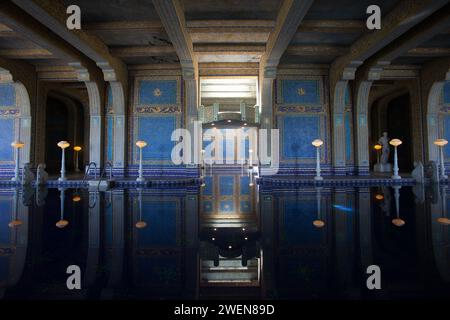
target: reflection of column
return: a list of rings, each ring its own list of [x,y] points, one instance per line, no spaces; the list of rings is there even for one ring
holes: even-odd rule
[[[101,208],[100,193],[97,191],[89,191],[89,204],[88,227],[88,248],[86,268],[84,282],[84,287],[90,287],[94,283],[96,279],[99,260],[100,236],[100,220]]]
[[[349,198],[355,195],[344,189],[335,190],[334,197],[334,216],[335,254],[336,260],[334,265],[335,265],[337,277],[337,284],[342,292],[346,295],[354,284],[352,280],[354,272],[353,267],[355,259],[354,254],[354,246],[355,240],[353,236],[354,220],[353,210],[341,210],[344,208],[351,208]]]
[[[14,253],[10,259],[10,269],[9,278],[7,284],[8,287],[12,287],[16,285],[22,276],[26,260],[28,243],[28,228],[29,209],[22,201],[18,201],[22,198],[20,194],[16,189],[14,200],[16,210],[15,214],[18,220],[22,222],[20,226],[11,229],[12,237],[11,236],[12,241],[11,246],[15,247]]]
[[[112,237],[111,241],[107,246],[107,248],[110,252],[110,272],[107,284],[105,289],[113,289],[119,285],[122,278],[124,258],[125,236],[125,197],[124,190],[112,190],[112,200],[111,205],[112,215],[108,218],[112,219],[112,223],[106,223],[104,224],[112,226]],[[104,297],[105,292],[101,295]]]
[[[186,195],[185,214],[184,213],[185,227],[184,233],[185,241],[185,253],[184,251],[185,259],[185,286],[183,295],[185,299],[198,299],[199,281],[198,276],[200,272],[198,249],[198,240],[199,236],[198,231],[198,214],[199,210],[198,205],[198,195],[194,193]]]
[[[366,269],[368,266],[373,264],[372,239],[371,207],[370,194],[370,188],[359,188],[357,196],[358,202],[359,226],[360,250],[360,258],[363,276],[367,275],[366,274]]]
[[[272,298],[276,296],[275,272],[274,249],[275,236],[274,231],[275,223],[273,207],[273,199],[272,195],[263,194],[261,197],[260,225],[261,223],[262,263],[261,294],[262,298]]]
[[[446,186],[442,186],[439,193],[439,200],[434,203],[431,203],[431,235],[434,258],[434,263],[442,280],[450,284],[450,267],[449,269],[450,261],[450,226],[445,224],[439,223],[439,219],[447,212],[447,201]]]

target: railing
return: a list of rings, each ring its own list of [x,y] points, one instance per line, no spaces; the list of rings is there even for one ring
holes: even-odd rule
[[[89,175],[90,169],[91,171],[91,166],[94,166],[95,169],[94,174],[94,179],[97,179],[97,166],[95,162],[90,162],[92,163],[89,163],[86,169],[84,177],[82,182],[84,183],[88,177]]]
[[[222,120],[238,120],[251,123],[259,123],[259,106],[249,106],[242,102],[241,101],[239,111],[231,111],[215,102],[212,106],[205,106],[201,105],[199,108],[199,119],[204,123],[209,123]]]

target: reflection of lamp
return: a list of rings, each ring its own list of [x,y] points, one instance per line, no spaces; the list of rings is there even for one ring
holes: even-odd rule
[[[21,226],[23,223],[22,221],[17,218],[18,208],[18,204],[19,192],[17,188],[15,191],[15,205],[14,207],[13,220],[7,225],[11,228],[13,228]]]
[[[61,175],[59,179],[57,180],[61,181],[65,181],[66,180],[65,171],[65,149],[71,145],[66,141],[61,141],[56,145],[62,149],[62,154],[61,171]]]
[[[396,218],[393,219],[392,222],[395,226],[400,227],[404,225],[405,223],[405,221],[400,218],[399,215],[399,196],[400,198],[399,189],[402,187],[400,186],[393,186],[394,190],[394,194],[396,210]]]
[[[313,221],[313,225],[317,228],[323,228],[325,225],[325,221],[321,219],[321,188],[317,188],[316,191],[317,210],[317,219]]]
[[[143,176],[142,156],[142,149],[147,146],[147,142],[141,140],[136,142],[136,145],[139,149],[139,175],[136,181],[141,182],[145,182],[145,178]]]
[[[314,180],[323,180],[323,177],[321,177],[320,158],[320,148],[323,144],[323,141],[319,139],[315,139],[312,143],[313,146],[316,147],[316,175],[314,178]]]
[[[146,222],[142,220],[142,189],[139,189],[138,203],[139,205],[139,220],[137,221],[135,225],[137,229],[142,229],[146,227],[147,225],[147,223]]]
[[[447,206],[446,201],[446,192],[445,190],[446,186],[442,186],[441,189],[441,193],[442,211],[442,217],[437,218],[436,220],[439,224],[446,225],[450,225],[450,219],[446,217]]]
[[[375,144],[377,145],[374,145],[374,150],[376,151],[377,155],[377,164],[381,163],[380,162],[380,151],[382,148],[383,147],[379,144]]]
[[[83,149],[79,146],[74,146],[73,150],[75,151],[75,171],[78,172],[80,171],[79,166],[79,152]]]
[[[402,141],[398,139],[393,139],[389,142],[393,147],[394,145],[394,161],[393,176],[390,178],[395,179],[401,179],[401,176],[398,175],[399,170],[398,163],[397,147],[402,144]]]
[[[24,143],[20,141],[13,141],[11,144],[11,145],[15,150],[15,164],[14,177],[10,180],[15,181],[19,181],[19,159],[20,149],[24,147]]]
[[[384,199],[384,195],[380,194],[376,194],[375,197],[375,199],[380,201]]]
[[[60,207],[61,211],[60,216],[60,220],[56,223],[56,227],[60,228],[61,229],[66,227],[69,223],[68,221],[64,219],[64,206],[65,194],[65,190],[64,188],[60,188]],[[63,149],[64,151],[64,148]]]
[[[434,142],[435,145],[439,147],[440,151],[440,158],[441,174],[440,178],[442,179],[446,179],[449,177],[445,174],[444,157],[443,149],[448,143],[449,142],[445,139],[436,139]]]
[[[75,192],[72,198],[73,203],[74,202],[78,202],[81,201],[81,196],[77,194],[79,193]]]

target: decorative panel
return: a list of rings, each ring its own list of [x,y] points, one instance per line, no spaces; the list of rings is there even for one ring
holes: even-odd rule
[[[10,144],[14,139],[14,119],[10,118],[4,118],[0,117],[0,135],[1,139],[0,146],[0,163],[9,164],[13,164],[14,160],[14,153],[13,149]]]
[[[443,91],[443,100],[444,104],[450,104],[450,81],[447,81],[444,86]]]
[[[16,105],[16,100],[15,89],[13,85],[11,84],[0,84],[0,107],[15,107]]]
[[[179,103],[178,84],[177,80],[143,80],[139,82],[139,98],[138,105],[170,105]]]
[[[179,212],[178,201],[147,201],[144,199],[142,206],[142,219],[152,228],[146,228],[140,231],[138,235],[138,247],[158,246],[160,247],[171,246],[175,246],[179,244],[179,239],[177,230],[179,223]]]
[[[279,87],[279,104],[317,104],[321,103],[321,99],[319,81],[317,80],[305,80],[283,79]]]

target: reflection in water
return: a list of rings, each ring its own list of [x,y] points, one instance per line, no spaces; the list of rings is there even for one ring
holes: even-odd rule
[[[446,186],[415,187],[335,188],[310,188],[294,189],[251,186],[251,174],[216,173],[205,177],[205,185],[171,189],[115,189],[104,192],[59,188],[0,189],[0,293],[3,298],[87,299],[138,298],[162,299],[235,298],[332,298],[365,299],[375,298],[448,297],[450,290],[450,229],[447,208],[449,201]],[[371,264],[379,265],[382,271],[382,291],[374,293],[365,288],[366,269]],[[82,273],[82,291],[69,291],[66,287],[66,267],[74,264],[80,266]]]

